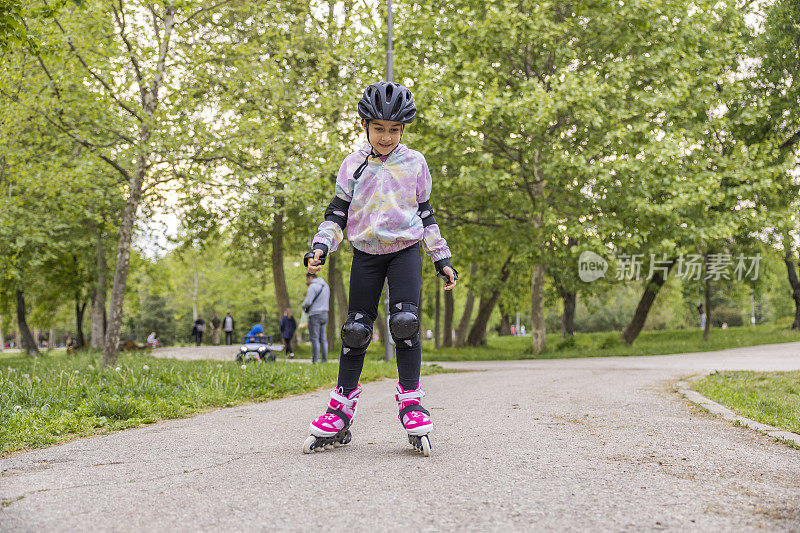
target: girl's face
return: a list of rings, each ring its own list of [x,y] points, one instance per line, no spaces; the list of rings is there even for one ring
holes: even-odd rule
[[[380,155],[387,155],[399,144],[403,131],[404,127],[402,123],[382,120],[372,120],[367,124],[367,120],[362,120],[362,126],[368,129],[368,135],[369,141],[376,153]]]

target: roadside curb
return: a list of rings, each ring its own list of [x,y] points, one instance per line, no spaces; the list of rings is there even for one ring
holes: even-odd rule
[[[783,430],[742,416],[737,414],[728,408],[704,396],[690,387],[690,383],[702,379],[713,372],[707,372],[684,380],[678,381],[675,385],[676,390],[693,403],[699,405],[713,414],[721,417],[726,420],[740,425],[756,431],[781,441],[788,442],[800,447],[800,434]]]

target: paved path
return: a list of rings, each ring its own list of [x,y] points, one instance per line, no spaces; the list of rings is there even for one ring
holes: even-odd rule
[[[178,347],[172,347],[158,348],[147,354],[157,357],[166,358],[176,358],[186,360],[191,360],[210,359],[224,361],[234,361],[241,344],[236,344],[229,346],[222,345],[220,346]]]
[[[0,530],[193,531],[326,531],[330,529],[408,531],[605,530],[742,531],[767,530],[800,531],[800,452],[759,434],[699,412],[671,389],[675,379],[712,369],[800,369],[800,344],[783,344],[710,353],[669,356],[455,364],[451,366],[482,371],[426,377],[423,383],[428,392],[425,402],[435,420],[433,457],[425,458],[410,449],[397,419],[390,381],[366,384],[354,429],[354,442],[346,447],[307,456],[299,452],[310,420],[320,412],[328,394],[323,392],[209,412],[190,419],[176,420],[2,459]]]

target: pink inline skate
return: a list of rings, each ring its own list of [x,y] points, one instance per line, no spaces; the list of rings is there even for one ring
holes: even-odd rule
[[[342,388],[335,389],[330,393],[331,398],[326,413],[312,421],[310,425],[311,434],[305,441],[303,447],[303,453],[317,452],[350,443],[352,436],[349,429],[354,417],[358,398],[362,391],[362,387],[360,385],[347,396],[344,396]]]
[[[397,389],[396,399],[398,403],[399,415],[400,420],[407,432],[409,441],[412,445],[426,457],[430,456],[431,448],[431,444],[428,435],[434,425],[430,419],[430,413],[420,405],[420,399],[425,396],[425,392],[419,386],[414,390],[405,390],[398,382]]]

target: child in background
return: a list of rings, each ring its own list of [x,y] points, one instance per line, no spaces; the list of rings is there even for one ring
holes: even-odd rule
[[[245,343],[254,341],[258,339],[263,336],[263,327],[259,324],[255,324],[251,329],[245,336],[244,341]]]
[[[293,316],[291,308],[287,308],[282,315],[280,322],[280,328],[282,339],[284,343],[287,356],[290,359],[294,358],[294,354],[291,346],[291,342],[297,327],[297,322]]]

